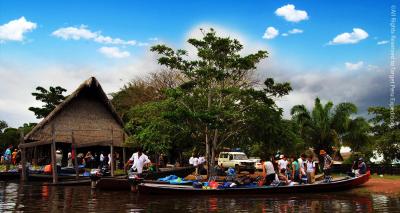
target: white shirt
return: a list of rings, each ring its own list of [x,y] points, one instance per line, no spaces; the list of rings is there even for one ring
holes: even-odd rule
[[[199,159],[199,164],[201,164],[205,163],[205,158],[203,156],[199,157],[198,161]]]
[[[298,162],[300,166],[300,167],[304,169],[304,163],[302,158],[298,158]]]
[[[148,156],[142,153],[139,158],[137,151],[135,154],[134,152],[129,160],[134,162],[131,168],[134,170],[135,170],[135,168],[140,175],[143,171],[143,169],[144,165],[151,162],[148,157]]]
[[[264,164],[266,171],[266,175],[275,174],[274,166],[273,165],[271,161],[266,161]]]
[[[192,157],[194,156],[190,157],[189,162],[190,165],[193,165],[193,161],[194,157]]]
[[[104,155],[102,154],[100,154],[100,162],[103,162],[104,160]]]
[[[283,159],[280,159],[278,162],[278,166],[279,170],[284,169],[286,170],[287,169],[288,161]]]
[[[307,172],[314,172],[315,168],[315,163],[312,161],[308,161],[307,159],[306,163],[307,167]]]
[[[194,157],[193,160],[193,166],[198,166],[199,162],[199,159],[196,157]]]

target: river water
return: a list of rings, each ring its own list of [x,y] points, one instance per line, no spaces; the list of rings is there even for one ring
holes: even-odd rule
[[[238,196],[199,196],[187,197],[138,195],[133,193],[127,192],[97,191],[91,190],[89,186],[46,186],[31,183],[21,184],[17,182],[0,182],[0,212],[74,212],[78,213],[95,212],[207,212],[400,212],[400,198],[374,194],[362,195],[349,192],[310,194],[280,195],[250,196],[246,195]]]

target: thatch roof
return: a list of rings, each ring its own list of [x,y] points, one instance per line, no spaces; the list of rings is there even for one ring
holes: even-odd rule
[[[78,147],[96,145],[108,145],[112,143],[116,146],[122,146],[126,134],[123,129],[123,122],[112,105],[106,94],[104,92],[96,78],[92,77],[85,81],[71,94],[60,104],[30,132],[24,138],[26,143],[34,142],[39,145],[51,143],[53,136],[56,142],[72,143],[72,133],[74,140]],[[55,132],[54,136],[51,132]]]

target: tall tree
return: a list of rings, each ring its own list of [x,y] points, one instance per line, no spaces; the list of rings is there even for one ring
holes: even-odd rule
[[[33,112],[38,119],[46,117],[52,110],[66,98],[62,93],[66,92],[67,90],[59,86],[55,87],[49,87],[49,90],[48,90],[40,86],[35,89],[39,92],[33,92],[32,95],[35,96],[36,100],[38,100],[44,103],[45,104],[41,107],[30,107],[29,110]]]
[[[322,148],[332,155],[334,146],[338,148],[344,143],[351,146],[352,149],[357,150],[368,142],[368,125],[363,118],[359,117],[352,120],[351,116],[357,112],[357,107],[351,103],[340,103],[335,108],[332,102],[327,102],[325,105],[321,103],[320,99],[316,97],[313,111],[308,111],[304,105],[296,105],[291,110],[292,118],[300,126],[300,134],[304,141],[307,145],[314,148],[317,154]]]
[[[400,160],[400,105],[396,105],[392,112],[389,108],[381,107],[370,107],[368,110],[369,114],[373,116],[370,120],[372,124],[372,132],[374,136],[375,142],[375,147],[379,154],[382,154],[385,162],[388,163],[392,163],[393,160]]]
[[[169,90],[168,93],[174,100],[177,104],[177,108],[183,110],[186,117],[193,129],[194,137],[202,138],[201,142],[205,143],[207,161],[210,169],[214,166],[216,154],[216,150],[225,144],[239,137],[239,135],[248,129],[248,118],[244,116],[249,109],[256,104],[265,104],[276,113],[280,113],[272,98],[287,95],[291,88],[289,83],[275,83],[272,79],[268,79],[264,82],[263,89],[259,90],[254,89],[252,76],[257,64],[269,54],[265,51],[259,51],[255,53],[244,56],[240,55],[243,45],[238,40],[224,37],[217,36],[215,31],[211,29],[207,32],[201,29],[204,36],[200,39],[189,38],[188,43],[195,47],[197,51],[197,58],[191,59],[187,57],[187,51],[181,49],[175,50],[164,45],[156,45],[150,49],[160,55],[158,62],[172,70],[178,70],[186,81],[178,88]]]

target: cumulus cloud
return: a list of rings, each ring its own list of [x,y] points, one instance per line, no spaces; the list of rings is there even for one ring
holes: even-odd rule
[[[362,68],[364,64],[364,62],[362,61],[360,61],[356,63],[346,62],[345,65],[346,69],[351,71],[356,70],[358,70]]]
[[[359,115],[368,116],[367,109],[371,106],[386,106],[389,102],[389,86],[387,77],[384,73],[371,70],[365,66],[354,72],[346,72],[340,69],[320,70],[304,70],[287,65],[278,59],[264,63],[259,67],[260,72],[266,76],[273,77],[278,82],[290,82],[293,89],[288,95],[276,100],[279,107],[283,108],[284,112],[284,117],[290,118],[290,110],[294,105],[303,104],[309,109],[313,107],[315,98],[318,97],[325,103],[330,100],[335,104],[343,102],[351,102],[357,105]],[[396,99],[399,98],[400,94],[396,94]]]
[[[381,40],[383,41],[379,41],[378,40],[377,45],[383,45],[389,43],[389,41],[387,40]]]
[[[130,56],[130,53],[127,51],[123,51],[121,50],[117,47],[100,47],[98,51],[107,57],[112,58],[125,58]]]
[[[275,29],[277,28],[272,27],[268,27],[265,32],[262,38],[267,39],[272,39],[279,35],[279,30]]]
[[[95,42],[103,44],[118,45],[127,45],[134,46],[138,44],[138,42],[134,40],[125,40],[118,38],[113,38],[109,36],[104,36],[99,32],[93,32],[86,27],[88,26],[82,25],[79,27],[70,27],[60,28],[51,33],[53,34],[52,35],[56,37],[61,38],[65,40],[78,40],[82,39],[87,40],[91,40]],[[139,47],[140,46],[146,46],[145,43],[140,43]]]
[[[353,28],[353,31],[350,33],[346,32],[338,35],[331,41],[328,43],[329,45],[342,44],[354,44],[359,42],[360,41],[365,39],[369,36],[367,32],[364,30],[360,28]]]
[[[300,29],[295,28],[287,32],[290,34],[300,34],[304,32],[304,31]]]
[[[290,4],[288,4],[286,5],[281,7],[276,10],[275,13],[277,16],[281,16],[284,17],[285,20],[291,22],[298,22],[309,19],[309,17],[306,11],[302,10],[296,10],[294,5]]]
[[[13,20],[8,22],[8,23],[1,25],[0,26],[0,42],[11,41],[23,41],[24,39],[24,34],[32,31],[37,28],[37,24],[33,22],[27,21],[25,17],[23,16],[18,19]]]

